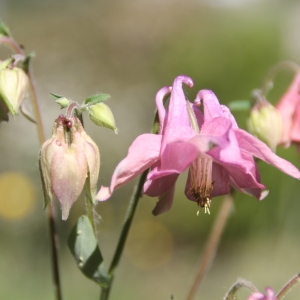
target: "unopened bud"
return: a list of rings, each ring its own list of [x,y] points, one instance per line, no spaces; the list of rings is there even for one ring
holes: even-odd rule
[[[68,107],[68,106],[72,101],[65,97],[61,97],[63,98],[58,98],[55,102],[61,106],[61,108],[65,108]]]
[[[280,112],[272,105],[268,101],[264,100],[253,106],[250,112],[250,115],[247,121],[248,130],[253,134],[266,143],[272,150],[274,153],[281,139],[282,131],[282,118]]]
[[[0,70],[0,101],[3,101],[9,111],[12,115],[16,115],[22,102],[25,98],[28,87],[28,83],[29,81],[27,76],[23,70],[19,68],[15,67],[11,69],[9,67],[4,69]]]
[[[90,118],[96,125],[105,127],[111,129],[113,129],[115,133],[119,133],[115,123],[114,117],[110,109],[106,104],[102,103],[99,103],[95,105],[91,105],[89,108],[89,114]]]
[[[69,212],[72,205],[80,195],[87,179],[90,192],[93,202],[97,189],[97,183],[100,165],[100,154],[97,146],[85,132],[78,118],[74,117],[67,118],[61,114],[55,121],[52,137],[43,144],[40,153],[40,170],[45,201],[44,208],[52,201],[54,197],[60,202],[62,213],[62,219],[65,220],[68,218]]]

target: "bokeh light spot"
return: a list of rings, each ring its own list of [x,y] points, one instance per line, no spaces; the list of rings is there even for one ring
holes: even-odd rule
[[[127,244],[128,245],[125,250],[125,254],[128,258],[135,266],[139,268],[148,270],[155,269],[162,266],[168,262],[172,255],[173,251],[174,243],[172,233],[162,224],[156,221],[148,220],[135,223],[129,236],[129,240]]]
[[[20,219],[28,215],[31,211],[33,207],[36,198],[36,194],[35,187],[33,183],[29,178],[24,175],[20,173],[14,172],[7,172],[0,175],[0,217],[9,220],[15,220]]]

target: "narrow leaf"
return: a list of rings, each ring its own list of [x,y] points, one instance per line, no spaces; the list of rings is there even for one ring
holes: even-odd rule
[[[64,98],[64,96],[59,95],[52,93],[49,94],[56,100],[62,98]]]
[[[0,35],[3,35],[8,37],[10,36],[10,32],[8,28],[4,23],[0,22]]]
[[[35,55],[35,53],[34,52],[30,52],[26,57],[23,62],[23,69],[28,75],[29,71],[29,67],[31,60]]]
[[[93,105],[103,102],[107,100],[111,97],[109,94],[99,93],[97,94],[95,94],[91,96],[84,101],[84,105]]]

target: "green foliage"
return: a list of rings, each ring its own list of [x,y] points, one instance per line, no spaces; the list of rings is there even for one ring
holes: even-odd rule
[[[0,35],[3,35],[8,37],[10,36],[10,32],[8,28],[4,23],[0,22]]]
[[[103,102],[107,100],[111,97],[109,94],[99,93],[97,94],[95,94],[91,96],[84,101],[84,104],[89,106],[92,105],[98,104]]]
[[[71,233],[68,241],[68,245],[71,252],[77,264],[77,265],[84,275],[101,286],[106,287],[109,285],[110,279],[105,269],[104,262],[103,258],[101,253],[89,219],[85,216],[81,216],[78,220]]]

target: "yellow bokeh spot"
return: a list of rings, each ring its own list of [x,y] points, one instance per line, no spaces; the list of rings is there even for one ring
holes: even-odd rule
[[[36,195],[35,187],[31,180],[24,175],[20,173],[14,172],[8,172],[0,175],[0,217],[9,220],[16,220],[26,216],[30,213],[33,207],[35,201]]]
[[[139,268],[148,270],[155,269],[162,266],[169,261],[173,253],[174,243],[172,233],[162,224],[156,221],[143,221],[135,223],[129,235],[129,239],[125,250],[125,254],[134,265]]]

